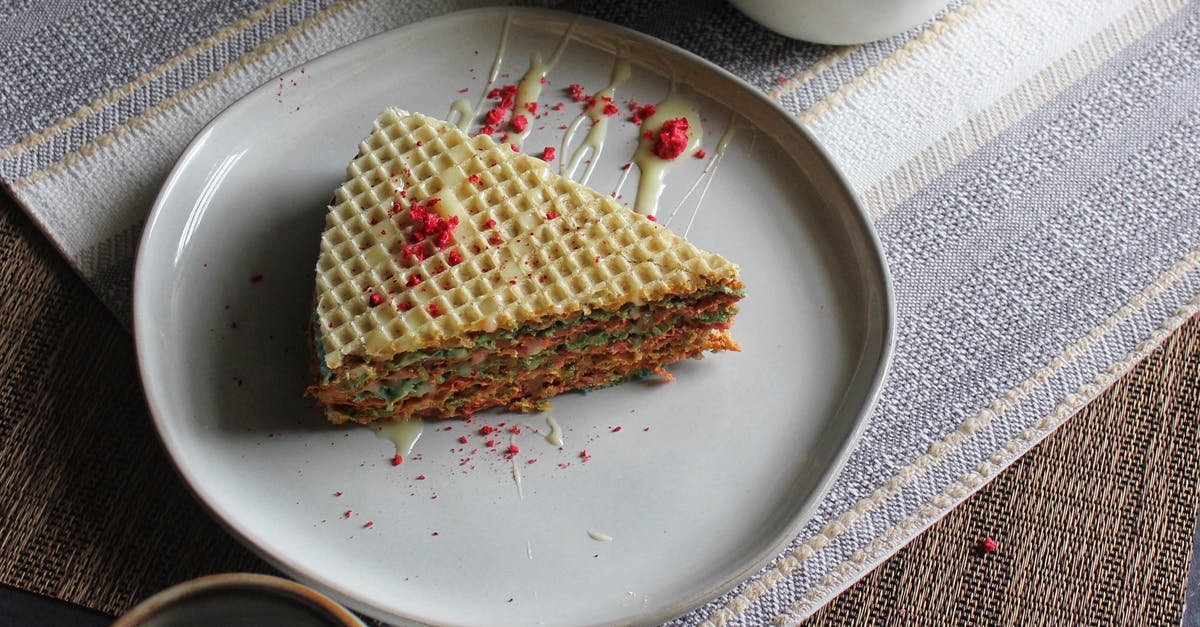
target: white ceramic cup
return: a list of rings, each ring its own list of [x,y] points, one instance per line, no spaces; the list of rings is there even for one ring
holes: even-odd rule
[[[948,0],[730,0],[730,2],[751,18],[767,28],[783,35],[812,42],[839,45],[863,43],[892,36],[920,24],[948,4]]]

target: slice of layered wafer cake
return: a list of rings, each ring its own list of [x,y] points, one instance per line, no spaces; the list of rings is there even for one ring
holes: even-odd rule
[[[683,238],[602,194],[558,175],[544,162],[495,143],[487,134],[470,137],[446,121],[390,109],[379,117],[331,202],[316,269],[316,307],[312,323],[318,378],[307,392],[325,406],[332,422],[461,417],[493,406],[532,411],[564,391],[596,388],[655,373],[670,377],[664,366],[711,351],[738,350],[728,331],[743,291],[736,266],[718,255],[698,249]]]

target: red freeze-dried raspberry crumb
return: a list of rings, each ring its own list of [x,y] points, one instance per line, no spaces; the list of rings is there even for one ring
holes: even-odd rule
[[[491,126],[498,125],[508,114],[509,110],[498,106],[490,110],[485,117],[486,124]]]
[[[567,86],[567,92],[574,101],[579,102],[584,102],[588,98],[581,85],[573,83]]]
[[[403,462],[403,457],[397,453],[392,459],[392,466],[400,466]]]
[[[411,307],[410,303],[405,302],[401,302],[396,305],[396,310],[401,313],[408,311]]]
[[[412,257],[418,261],[424,260],[427,255],[423,244],[414,244],[408,245],[402,247],[401,251],[403,255]]]
[[[556,149],[553,147],[546,147],[543,152],[542,159],[547,162],[551,162],[554,161],[556,154]]]
[[[527,128],[528,124],[528,119],[524,114],[519,114],[513,117],[512,126],[519,132],[523,132]]]
[[[434,210],[440,199],[433,198],[423,204],[415,201],[411,205],[409,213],[413,222],[411,244],[416,245],[425,240],[433,240],[439,250],[449,246],[453,241],[453,232],[459,224],[459,218],[455,216],[444,218]],[[404,253],[416,256],[420,259],[424,258],[423,248],[415,247],[404,247]]]
[[[425,480],[426,478],[427,477],[423,474],[421,474],[416,477],[416,480]]]
[[[447,257],[447,261],[451,266],[455,266],[463,262],[463,257],[460,251],[456,250],[451,250]]]
[[[994,553],[998,548],[998,542],[989,536],[981,539],[978,543],[978,549],[983,553]]]
[[[373,528],[374,524],[373,520],[369,520],[364,524],[364,528],[368,529]]]
[[[546,219],[551,220],[555,219],[560,216],[559,215],[556,211],[551,211],[546,214]]]
[[[682,117],[665,121],[657,134],[656,142],[653,151],[655,155],[663,159],[670,160],[674,159],[684,152],[687,146],[689,125],[686,118]]]
[[[694,156],[699,159],[703,159],[707,157],[707,152],[702,149],[695,151]]]
[[[553,110],[558,111],[562,110],[565,106],[566,105],[562,102],[558,102],[553,106]]]
[[[509,455],[514,455],[519,454],[520,450],[518,446],[514,444],[510,444],[506,450]]]
[[[603,108],[603,114],[607,116],[611,116],[619,114],[619,108],[610,101],[606,102]]]
[[[468,440],[467,436],[463,435],[458,438],[458,442],[465,444],[469,441]]]
[[[496,220],[492,219],[488,219],[485,223],[485,225],[488,229],[494,228],[498,225],[497,224]]]
[[[657,112],[656,106],[653,104],[644,104],[646,105],[636,106],[630,119],[630,120],[636,124],[641,124],[643,120],[652,116]]]
[[[591,459],[591,455],[585,450],[581,450],[579,457],[585,462]]]
[[[343,492],[341,491],[336,491],[334,495],[337,497],[339,497],[343,495]]]
[[[344,518],[348,519],[352,517],[352,510],[346,510],[344,513]]]
[[[502,243],[502,238],[498,234],[494,234],[488,237],[488,243],[495,245]]]
[[[530,102],[525,104],[525,109],[532,115],[537,115],[538,103],[534,102]],[[545,80],[543,76],[543,81]]]
[[[383,301],[383,296],[377,293],[372,293],[369,297],[369,306],[374,307],[380,305]]]
[[[490,440],[485,441],[485,445],[489,448],[493,448],[496,446],[497,442],[493,439],[488,439]]]
[[[519,153],[520,151],[521,153],[520,147],[516,145],[509,145],[509,148],[515,152]]]
[[[441,314],[440,308],[437,302],[431,302],[427,309],[430,315],[435,318],[440,316]]]
[[[468,178],[468,182],[477,186],[481,184],[481,180],[478,174],[471,174]]]
[[[622,430],[622,427],[618,425],[618,426],[613,427],[610,431],[614,433],[619,432]]]
[[[495,430],[494,428],[488,425],[483,425],[479,430],[480,435],[488,435],[494,432]]]
[[[656,216],[652,215],[648,215],[646,216],[649,221],[656,222],[657,220]]]
[[[492,125],[485,125],[480,129],[479,133],[491,136],[496,131]]]
[[[255,274],[250,277],[250,281],[253,283],[257,283],[262,281],[264,275],[260,274]]]
[[[465,88],[465,87],[458,90],[458,93],[467,93],[469,92],[469,88]]]
[[[522,429],[519,425],[512,425],[514,426],[510,427],[510,431],[514,434],[522,434],[523,430]]]

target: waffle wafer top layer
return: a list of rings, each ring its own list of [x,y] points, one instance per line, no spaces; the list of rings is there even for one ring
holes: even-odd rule
[[[398,354],[433,347],[472,346],[471,334],[489,333],[599,309],[614,310],[626,304],[651,302],[672,293],[687,293],[737,279],[737,267],[719,256],[700,250],[682,238],[605,196],[556,174],[546,163],[497,144],[487,135],[470,137],[447,122],[391,108],[380,116],[348,168],[348,180],[338,188],[328,214],[317,267],[317,315],[326,366],[336,370],[347,357],[384,361]]]

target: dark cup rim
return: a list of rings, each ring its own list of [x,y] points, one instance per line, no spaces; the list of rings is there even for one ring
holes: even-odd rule
[[[318,616],[328,619],[332,625],[340,625],[346,627],[364,627],[364,623],[348,610],[328,597],[302,584],[276,576],[254,573],[225,573],[205,576],[179,583],[155,594],[137,604],[113,623],[113,627],[137,627],[181,602],[217,593],[230,592],[247,592],[267,595],[300,605],[315,612]]]

